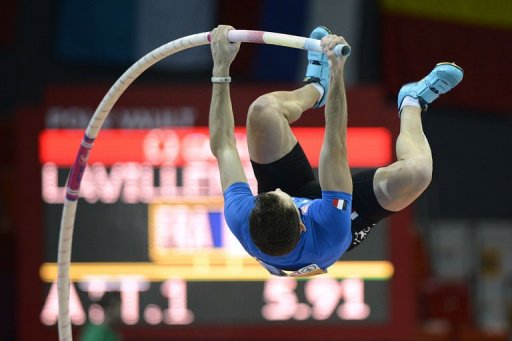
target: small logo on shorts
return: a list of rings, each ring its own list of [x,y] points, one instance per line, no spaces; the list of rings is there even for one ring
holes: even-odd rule
[[[347,202],[345,200],[341,199],[333,199],[333,205],[338,209],[343,211],[346,210],[347,206]]]

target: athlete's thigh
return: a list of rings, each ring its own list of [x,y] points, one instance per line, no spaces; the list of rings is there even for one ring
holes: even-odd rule
[[[282,112],[282,109],[277,101],[271,100],[265,100],[263,103],[253,104],[249,110],[246,127],[247,127],[247,138],[248,148],[251,160],[261,164],[265,164],[273,162],[280,159],[289,153],[298,142],[291,129],[288,121]]]
[[[267,164],[260,164],[251,160],[252,167],[258,183],[258,193],[268,192],[279,188],[290,195],[296,197],[311,198],[309,199],[321,198],[321,191],[319,183],[307,158],[300,144],[297,142],[293,149],[283,157],[278,160]]]

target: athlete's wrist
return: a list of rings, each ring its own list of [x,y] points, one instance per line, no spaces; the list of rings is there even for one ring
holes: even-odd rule
[[[212,76],[213,77],[229,77],[229,73],[230,69],[229,65],[216,65],[213,67]]]

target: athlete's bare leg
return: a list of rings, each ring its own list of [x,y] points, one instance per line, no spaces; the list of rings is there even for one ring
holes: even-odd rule
[[[303,112],[313,107],[319,99],[320,94],[313,85],[309,84],[293,91],[279,91],[266,94],[261,96],[252,103],[249,109],[247,120],[247,136],[250,158],[257,163],[266,164],[277,160],[288,154],[296,144],[297,140],[291,131],[290,124],[294,122],[300,118]]]
[[[373,183],[374,190],[377,200],[382,207],[390,211],[398,211],[408,206],[423,193],[430,183],[432,176],[432,156],[429,144],[423,132],[421,117],[421,109],[413,106],[405,106],[401,112],[400,132],[396,144],[396,152],[398,161],[386,167],[380,168],[376,171]]]
[[[396,152],[398,161],[389,166],[378,169],[375,175],[373,185],[377,200],[382,207],[390,211],[399,211],[413,202],[430,184],[432,176],[432,157],[430,148],[422,128],[420,105],[424,107],[452,89],[463,80],[463,72],[462,68],[453,63],[438,63],[429,74],[418,82],[404,84],[398,94],[398,106],[401,111],[400,133],[396,145]]]

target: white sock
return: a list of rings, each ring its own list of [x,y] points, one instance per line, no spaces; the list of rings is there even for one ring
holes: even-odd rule
[[[416,107],[421,109],[421,107],[418,99],[410,96],[406,96],[402,101],[402,102],[399,109],[400,113],[404,106],[411,106]]]
[[[325,91],[324,89],[319,83],[315,82],[316,83],[309,83],[314,86],[314,88],[318,91],[320,95],[319,100],[323,97]]]

